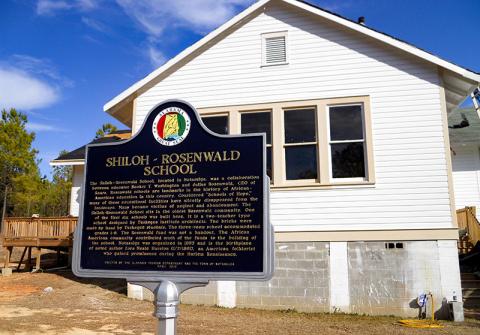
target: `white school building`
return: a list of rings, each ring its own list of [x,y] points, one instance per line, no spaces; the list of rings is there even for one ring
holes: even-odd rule
[[[261,0],[256,3],[105,104],[105,111],[136,133],[150,110],[162,100],[175,98],[189,102],[200,112],[206,125],[216,132],[234,134],[257,132],[267,132],[268,172],[271,178],[271,221],[274,227],[276,243],[275,275],[269,282],[212,282],[206,287],[189,290],[183,296],[183,302],[214,305],[307,311],[385,314],[417,316],[418,310],[413,302],[420,293],[433,293],[438,311],[443,299],[451,300],[462,295],[457,247],[458,231],[455,211],[457,207],[480,205],[480,137],[475,137],[474,128],[457,130],[451,146],[449,135],[449,117],[480,82],[480,75],[439,58],[400,40],[301,1],[291,0]],[[77,216],[82,189],[84,154],[80,149],[55,160],[51,164],[71,164],[75,171],[70,213]],[[149,292],[130,284],[128,293],[135,298],[148,298]],[[129,136],[128,132],[109,135],[105,141],[123,140]],[[477,113],[469,113],[471,127],[478,118]]]

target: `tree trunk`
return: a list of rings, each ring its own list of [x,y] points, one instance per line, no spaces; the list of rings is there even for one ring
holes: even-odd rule
[[[8,186],[5,184],[3,200],[2,213],[0,224],[0,235],[3,231],[3,224],[6,213],[6,208],[7,196]]]

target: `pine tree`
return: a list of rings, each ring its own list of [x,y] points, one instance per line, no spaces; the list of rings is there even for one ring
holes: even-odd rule
[[[32,148],[32,144],[35,138],[35,134],[26,130],[27,119],[26,115],[16,111],[14,108],[7,111],[2,109],[0,123],[0,186],[2,209],[2,222],[5,215],[8,195],[10,189],[17,178],[22,175],[34,174],[38,170],[36,162],[36,156],[38,152]]]
[[[73,174],[73,170],[71,166],[55,166],[53,169],[53,176],[51,184],[51,188],[53,189],[56,196],[54,208],[57,215],[68,215],[69,210],[70,190],[71,192]],[[64,150],[60,152],[60,156],[68,152]]]
[[[95,138],[96,139],[103,137],[113,132],[118,130],[116,126],[110,123],[106,123],[102,125],[102,127],[97,130]]]

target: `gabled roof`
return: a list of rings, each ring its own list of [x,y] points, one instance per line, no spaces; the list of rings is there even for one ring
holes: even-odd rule
[[[123,130],[116,130],[109,133],[104,136],[105,137],[116,137],[122,139],[129,139],[132,135],[132,131],[129,129],[125,129]]]
[[[131,117],[116,115],[125,106],[132,103],[133,99],[141,92],[155,83],[163,76],[168,75],[175,67],[193,57],[200,52],[214,44],[217,38],[229,33],[233,29],[261,11],[270,3],[286,3],[322,18],[336,23],[377,40],[434,64],[443,70],[443,83],[446,90],[447,108],[451,110],[464,100],[467,95],[480,83],[480,74],[444,60],[419,48],[400,40],[321,8],[299,0],[260,0],[191,46],[187,48],[176,56],[141,80],[134,84],[104,105],[104,110],[124,123],[131,122]]]
[[[89,144],[107,143],[120,142],[125,140],[131,137],[131,130],[119,130],[110,133],[103,137],[95,139],[87,144],[80,147],[74,150],[59,156],[55,159],[50,162],[50,166],[63,165],[83,165],[85,160],[86,146]]]

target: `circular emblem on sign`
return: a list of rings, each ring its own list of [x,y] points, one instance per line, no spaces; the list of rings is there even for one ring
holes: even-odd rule
[[[154,138],[161,144],[167,146],[173,146],[182,142],[188,135],[191,125],[191,121],[187,113],[182,109],[178,107],[169,107],[162,110],[155,118],[153,122],[152,130]]]

